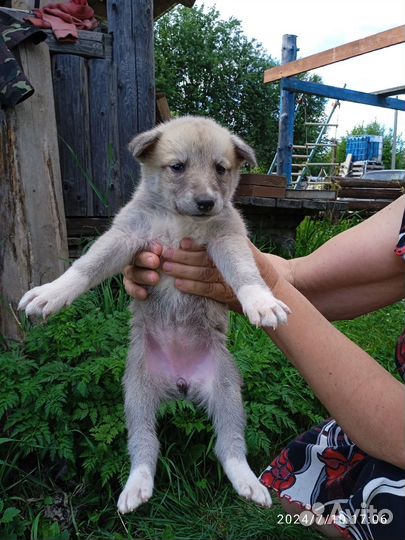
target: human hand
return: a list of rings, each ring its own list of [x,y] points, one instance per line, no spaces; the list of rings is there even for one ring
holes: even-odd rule
[[[141,252],[134,260],[134,264],[124,269],[124,285],[128,294],[139,300],[145,300],[148,295],[145,286],[156,285],[160,278],[158,269],[175,278],[175,286],[183,292],[207,297],[228,305],[232,309],[240,311],[240,307],[235,295],[209,257],[206,250],[188,238],[182,240],[179,248],[173,248],[163,247],[157,243],[151,246],[150,251]]]
[[[175,286],[183,292],[207,297],[228,305],[230,309],[240,312],[241,307],[233,291],[223,279],[222,276],[209,257],[205,249],[195,243],[190,239],[183,239],[179,249],[163,247],[159,244],[154,244],[149,251],[142,252],[135,258],[134,265],[124,268],[124,285],[128,294],[139,300],[145,300],[148,294],[145,286],[156,285],[160,278],[158,269],[175,278]],[[291,275],[289,262],[281,257],[261,253],[254,245],[250,244],[257,265],[263,278],[270,287],[274,286],[280,275],[291,281]]]

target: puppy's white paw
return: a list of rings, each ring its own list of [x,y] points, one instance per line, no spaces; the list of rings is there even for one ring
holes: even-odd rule
[[[22,298],[18,306],[18,310],[24,310],[28,316],[39,316],[46,317],[61,310],[63,308],[71,304],[87,287],[87,282],[83,275],[71,268],[59,278],[52,282],[34,288],[27,292]]]
[[[148,501],[152,495],[154,483],[153,478],[148,467],[144,466],[139,466],[132,471],[123,490],[118,499],[117,507],[120,513],[124,514],[133,511],[142,504]]]
[[[241,303],[244,312],[247,316],[252,324],[258,327],[271,327],[274,329],[280,324],[285,324],[289,313],[291,313],[290,309],[273,295],[270,290],[259,285],[243,285],[238,292],[238,298]]]
[[[271,507],[272,501],[269,491],[256,477],[250,468],[246,461],[241,461],[234,458],[229,458],[224,464],[224,469],[234,488],[239,495],[260,505],[266,507]]]

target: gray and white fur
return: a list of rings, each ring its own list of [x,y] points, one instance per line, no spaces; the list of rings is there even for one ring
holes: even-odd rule
[[[133,261],[135,255],[157,241],[164,246],[178,247],[182,238],[189,237],[206,247],[211,258],[240,301],[244,312],[254,325],[275,327],[287,320],[288,308],[273,295],[261,277],[248,244],[246,228],[240,216],[232,205],[232,198],[239,179],[239,169],[243,162],[255,163],[254,152],[245,142],[208,118],[184,117],[163,124],[134,138],[129,148],[141,163],[142,179],[132,199],[116,216],[110,229],[97,240],[89,250],[55,281],[32,289],[23,296],[19,305],[28,315],[47,316],[70,304],[84,292],[117,273]],[[182,293],[177,290],[171,277],[161,273],[160,283],[151,289],[147,302],[133,301],[132,337],[124,380],[128,446],[131,463],[130,475],[118,501],[118,510],[123,513],[132,511],[151,497],[159,448],[155,427],[156,412],[162,402],[169,399],[188,399],[205,407],[214,424],[217,437],[215,451],[228,477],[238,494],[264,506],[271,506],[271,498],[267,490],[258,480],[247,463],[244,436],[245,418],[241,396],[241,377],[226,346],[228,319],[226,307],[210,299]]]

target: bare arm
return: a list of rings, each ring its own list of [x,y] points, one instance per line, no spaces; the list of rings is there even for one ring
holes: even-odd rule
[[[305,297],[283,278],[279,278],[274,284],[274,277],[270,283],[276,296],[290,307],[292,312],[286,326],[280,326],[275,330],[265,329],[272,339],[297,368],[323,404],[347,434],[358,446],[371,455],[400,467],[405,467],[405,401],[404,386],[365,352],[347,338],[328,322]]]
[[[405,196],[402,196],[384,209],[351,229],[331,239],[310,255],[290,261],[290,280],[329,320],[348,319],[377,309],[393,303],[405,296],[405,264],[394,252],[405,204]]]

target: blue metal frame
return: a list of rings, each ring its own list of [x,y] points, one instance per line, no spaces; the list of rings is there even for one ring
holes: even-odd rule
[[[287,183],[291,185],[292,179],[292,150],[294,133],[295,113],[295,92],[287,90],[281,88],[280,97],[279,135],[277,154],[277,174],[287,177]],[[283,36],[282,49],[282,64],[288,63],[296,60],[298,51],[296,43],[297,36],[288,34]]]
[[[281,91],[297,92],[321,96],[329,98],[375,106],[397,110],[405,111],[405,100],[393,98],[383,97],[376,95],[327,85],[299,80],[299,79],[291,77],[281,79]]]

